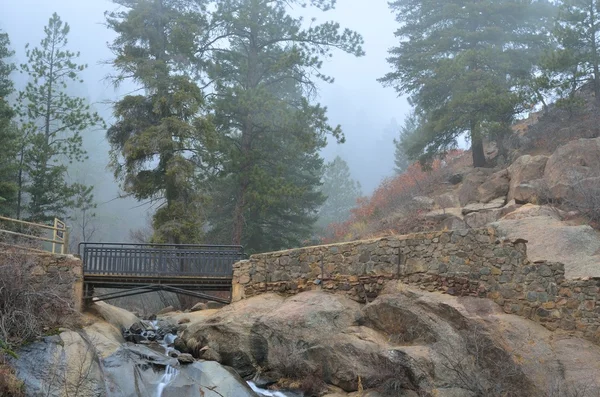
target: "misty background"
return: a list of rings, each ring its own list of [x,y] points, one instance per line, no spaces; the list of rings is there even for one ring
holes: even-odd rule
[[[399,99],[392,89],[383,87],[377,80],[390,70],[386,60],[388,49],[395,44],[394,32],[397,26],[385,0],[370,1],[356,0],[339,0],[336,9],[320,15],[319,20],[336,20],[341,26],[355,30],[364,36],[366,56],[359,58],[340,52],[325,60],[323,71],[336,78],[333,84],[321,83],[317,101],[328,108],[328,115],[332,124],[341,124],[346,137],[346,144],[338,144],[332,139],[322,153],[327,162],[339,155],[348,163],[353,178],[359,181],[364,195],[370,194],[384,177],[393,175],[394,159],[393,139],[397,136],[400,124],[410,108],[404,99]],[[79,63],[88,63],[88,68],[81,73],[84,82],[71,93],[87,98],[110,126],[112,119],[111,103],[134,89],[128,82],[116,88],[105,78],[114,71],[106,62],[113,57],[106,44],[114,39],[115,33],[104,25],[104,11],[120,9],[118,5],[106,0],[0,0],[1,9],[0,28],[9,34],[15,55],[13,60],[16,64],[25,63],[25,44],[38,45],[43,36],[43,28],[54,11],[70,25],[69,48],[81,52]],[[84,146],[90,159],[70,170],[70,176],[76,181],[94,186],[94,195],[97,203],[94,240],[111,241],[129,240],[129,231],[147,228],[151,214],[149,206],[129,198],[119,198],[120,193],[111,171],[107,169],[109,146],[103,129],[88,131],[84,136]],[[15,72],[13,77],[18,91],[26,84],[26,76]],[[312,17],[307,9],[297,8],[297,13],[308,19]]]

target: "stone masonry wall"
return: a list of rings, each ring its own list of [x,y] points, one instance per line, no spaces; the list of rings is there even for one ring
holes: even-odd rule
[[[552,330],[559,329],[575,333],[600,343],[600,278],[566,280],[564,276],[564,266],[558,263],[540,262],[532,263],[527,258],[525,240],[508,241],[499,239],[492,228],[461,230],[387,237],[378,239],[296,249],[255,255],[234,265],[233,301],[268,292],[294,294],[305,290],[320,289],[345,294],[357,301],[368,302],[378,295],[388,280],[396,279],[432,292],[436,291],[459,296],[474,296],[491,299],[503,307],[505,312],[522,316],[540,323]]]
[[[0,251],[0,265],[10,262],[19,264],[22,270],[31,274],[34,285],[42,285],[51,286],[54,293],[59,297],[65,300],[71,308],[76,311],[82,311],[83,287],[83,273],[81,260],[69,255],[59,255],[39,253],[28,253],[9,251]]]

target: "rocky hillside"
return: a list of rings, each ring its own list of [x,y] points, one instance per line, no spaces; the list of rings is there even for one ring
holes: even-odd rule
[[[274,294],[262,295],[241,301],[219,310],[167,314],[165,318],[186,325],[178,344],[196,357],[216,361],[236,369],[240,375],[266,387],[277,388],[282,387],[302,389],[309,395],[324,395],[330,397],[355,396],[426,396],[449,397],[488,396],[596,396],[600,390],[597,381],[600,375],[600,347],[587,341],[550,331],[523,318],[503,313],[497,305],[489,300],[476,298],[459,298],[411,289],[395,281],[387,285],[383,294],[365,306],[340,295],[316,291],[306,292],[287,298]]]
[[[333,225],[331,238],[327,242],[347,241],[384,235],[423,231],[472,228],[495,226],[502,237],[527,239],[529,259],[561,262],[566,264],[566,278],[600,276],[600,142],[600,114],[595,104],[589,104],[574,116],[560,109],[551,109],[547,114],[535,115],[515,126],[514,134],[507,139],[508,156],[499,156],[494,143],[488,144],[489,163],[498,165],[492,168],[475,168],[468,166],[469,153],[452,152],[445,162],[435,162],[431,171],[426,172],[414,165],[404,174],[384,182],[371,198],[361,203],[354,211],[352,218],[344,224]]]

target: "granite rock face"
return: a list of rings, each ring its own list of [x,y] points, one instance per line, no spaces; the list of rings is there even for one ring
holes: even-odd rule
[[[446,396],[492,395],[491,390],[498,390],[517,396],[548,396],[553,388],[567,386],[582,390],[600,374],[600,347],[582,339],[568,337],[556,338],[554,333],[531,321],[506,313],[492,300],[471,297],[461,298],[414,289],[398,281],[389,281],[376,299],[367,304],[360,304],[338,294],[310,291],[285,298],[277,294],[264,294],[235,303],[190,325],[182,337],[193,351],[208,346],[219,353],[223,363],[250,377],[258,371],[274,377],[289,377],[291,371],[302,369],[319,374],[327,384],[335,386],[335,395],[341,396],[357,391],[359,378],[362,387],[374,393],[395,390],[400,395],[419,395],[423,393]],[[590,363],[585,369],[581,360]],[[468,383],[460,378],[467,375]]]

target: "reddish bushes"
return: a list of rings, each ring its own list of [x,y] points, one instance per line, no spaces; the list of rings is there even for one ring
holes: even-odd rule
[[[436,160],[427,171],[418,163],[413,164],[403,173],[394,177],[385,179],[370,197],[357,200],[357,206],[352,210],[352,214],[349,220],[343,223],[332,224],[328,226],[328,236],[324,239],[325,243],[344,241],[359,238],[364,238],[385,231],[401,233],[412,231],[424,211],[412,198],[418,196],[429,195],[438,189],[456,169],[470,165],[470,156],[462,150],[456,150],[447,154],[444,160]],[[392,225],[380,221],[396,213],[401,219]]]

